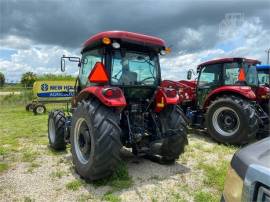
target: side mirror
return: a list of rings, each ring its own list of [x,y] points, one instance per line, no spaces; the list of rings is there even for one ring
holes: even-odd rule
[[[65,59],[67,59],[71,62],[77,62],[79,67],[81,66],[80,62],[81,64],[81,59],[78,57],[68,57],[64,55],[61,57],[61,71],[64,72],[65,70]]]
[[[191,80],[192,76],[192,70],[188,70],[187,75],[187,79],[190,80]]]
[[[62,56],[61,61],[61,71],[64,72],[65,70],[65,60]]]

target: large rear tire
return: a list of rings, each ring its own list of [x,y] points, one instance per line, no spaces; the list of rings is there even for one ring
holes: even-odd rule
[[[223,143],[236,144],[243,144],[249,141],[250,139],[255,137],[258,130],[258,120],[256,115],[256,111],[250,102],[241,98],[234,96],[223,96],[225,97],[218,98],[210,104],[206,114],[206,125],[208,132],[212,137],[214,139],[219,142]]]
[[[184,151],[185,146],[188,144],[187,135],[187,122],[185,116],[180,107],[173,105],[169,106],[163,111],[159,115],[160,123],[161,127],[162,139],[153,142],[150,147],[153,153],[152,157],[155,159],[159,159],[159,163],[171,163],[175,161]]]
[[[120,118],[120,114],[113,109],[105,106],[95,99],[90,99],[92,100],[80,102],[73,114],[71,133],[71,142],[73,162],[76,170],[79,175],[85,179],[91,181],[100,179],[111,175],[117,166],[121,156],[119,155],[122,145],[120,141],[121,130],[119,126]]]
[[[55,111],[50,112],[48,120],[48,135],[49,143],[50,147],[56,150],[65,150],[66,148],[66,143],[64,138],[65,122],[66,120],[64,112],[59,110],[55,110]]]

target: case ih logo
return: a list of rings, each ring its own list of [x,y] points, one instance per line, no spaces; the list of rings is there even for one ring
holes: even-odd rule
[[[42,84],[41,86],[41,90],[44,91],[48,91],[48,85],[46,84]]]

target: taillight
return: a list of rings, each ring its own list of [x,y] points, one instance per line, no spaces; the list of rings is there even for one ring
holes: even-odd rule
[[[122,93],[120,89],[108,88],[104,88],[102,92],[105,97],[108,98],[117,98],[121,97]]]
[[[172,98],[177,96],[177,91],[174,89],[166,89],[165,92],[166,96]]]

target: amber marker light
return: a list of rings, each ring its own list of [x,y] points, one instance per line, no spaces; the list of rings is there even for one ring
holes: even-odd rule
[[[105,44],[107,45],[111,44],[111,42],[110,38],[106,37],[103,37],[102,41],[104,45]]]

